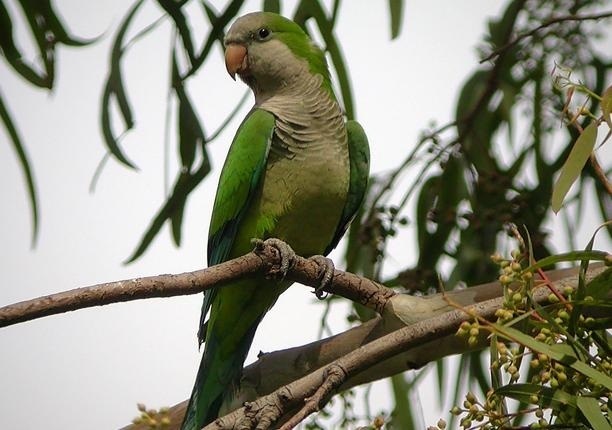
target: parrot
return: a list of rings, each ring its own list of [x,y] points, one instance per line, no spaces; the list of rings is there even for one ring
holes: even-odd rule
[[[252,239],[277,239],[287,243],[296,254],[311,258],[326,255],[335,248],[355,215],[365,195],[369,173],[369,145],[364,131],[358,122],[346,119],[334,93],[325,55],[296,22],[271,12],[253,12],[238,18],[231,26],[224,39],[226,69],[233,79],[238,75],[250,88],[254,96],[254,105],[240,125],[230,147],[220,175],[209,228],[207,262],[210,267],[252,251]],[[258,324],[290,282],[262,278],[238,280],[228,285],[205,291],[198,336],[200,344],[206,344],[182,425],[183,430],[198,430],[218,417],[222,406],[231,401],[240,381],[243,366]]]

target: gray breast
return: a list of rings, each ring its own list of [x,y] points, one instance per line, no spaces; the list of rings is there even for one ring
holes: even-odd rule
[[[259,107],[274,114],[277,120],[274,139],[271,150],[275,155],[291,159],[305,157],[309,152],[314,151],[318,152],[324,149],[331,155],[346,151],[346,135],[342,113],[337,103],[322,86],[322,76],[318,74],[313,75],[308,73],[306,78],[289,91],[283,91],[276,95],[265,100]]]

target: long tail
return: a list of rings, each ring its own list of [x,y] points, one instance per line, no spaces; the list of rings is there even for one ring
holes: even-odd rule
[[[242,337],[239,348],[229,355],[221,354],[219,340],[213,335],[207,336],[204,353],[199,367],[195,383],[182,425],[180,430],[198,430],[218,418],[219,411],[225,399],[231,396],[239,381],[246,356],[252,343],[255,332],[261,318],[259,318]]]

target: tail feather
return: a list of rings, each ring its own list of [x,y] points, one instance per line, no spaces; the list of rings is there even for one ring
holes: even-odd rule
[[[206,339],[204,353],[198,371],[196,379],[181,428],[181,430],[198,430],[218,418],[219,411],[226,400],[230,400],[239,382],[244,362],[253,340],[254,335],[261,318],[259,318],[249,329],[242,338],[239,348],[229,356],[224,357],[219,354],[219,343],[215,336],[209,334]]]

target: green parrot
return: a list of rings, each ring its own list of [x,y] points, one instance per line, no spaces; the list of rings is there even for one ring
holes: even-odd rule
[[[209,229],[208,246],[208,266],[215,265],[252,251],[252,239],[278,238],[290,245],[297,254],[309,257],[328,253],[337,245],[363,200],[369,173],[369,149],[367,139],[360,125],[354,121],[345,121],[333,90],[324,53],[313,43],[299,25],[275,13],[258,12],[239,17],[231,27],[224,40],[227,72],[235,79],[236,73],[252,89],[256,103],[238,128],[221,172]],[[201,344],[205,339],[205,349],[183,423],[182,430],[198,430],[218,417],[222,405],[230,401],[239,382],[243,365],[259,322],[290,282],[261,279],[244,280],[205,292],[198,337]],[[209,321],[205,322],[206,313],[210,310]]]

